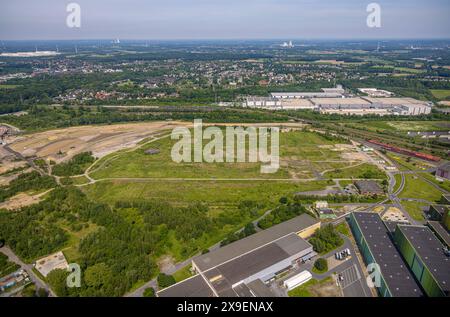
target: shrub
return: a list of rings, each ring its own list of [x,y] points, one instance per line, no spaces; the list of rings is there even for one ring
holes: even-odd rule
[[[151,287],[147,288],[144,291],[143,296],[146,297],[155,297],[155,290]]]
[[[328,271],[328,265],[327,260],[323,258],[320,258],[315,261],[314,266],[319,272],[324,272]]]
[[[175,278],[174,280],[173,276],[162,273],[160,273],[157,278],[159,288],[165,288],[170,286],[176,283]]]

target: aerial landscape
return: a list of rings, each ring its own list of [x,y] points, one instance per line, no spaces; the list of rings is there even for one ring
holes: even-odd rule
[[[411,34],[359,33],[349,38],[294,35],[284,39],[276,33],[246,33],[244,38],[223,33],[192,36],[190,27],[183,33],[138,33],[106,33],[92,25],[87,14],[86,28],[100,33],[73,33],[77,28],[54,34],[46,25],[38,35],[33,29],[13,30],[15,23],[6,16],[0,40],[0,297],[16,298],[27,297],[90,297],[191,298],[289,298],[294,301],[301,297],[448,297],[450,293],[450,42],[450,24],[437,16],[434,22],[444,34],[420,33],[420,39]],[[9,14],[24,18],[17,10],[24,2],[2,5]],[[77,13],[67,2],[62,6],[63,28],[68,14]],[[428,4],[448,14],[449,4],[435,0]],[[179,310],[215,309],[211,306],[187,306]],[[362,5],[363,27],[366,22],[368,1]],[[87,10],[95,10],[85,1],[79,1]],[[272,309],[261,304],[249,310]]]

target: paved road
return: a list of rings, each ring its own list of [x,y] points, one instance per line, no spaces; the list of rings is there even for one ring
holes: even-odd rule
[[[49,295],[55,297],[55,295],[48,285],[37,276],[33,271],[33,266],[25,263],[17,257],[13,251],[9,248],[9,247],[5,246],[1,248],[0,247],[0,252],[7,256],[9,260],[17,264],[24,270],[29,274],[31,280],[35,283],[38,288],[42,288],[46,290]]]

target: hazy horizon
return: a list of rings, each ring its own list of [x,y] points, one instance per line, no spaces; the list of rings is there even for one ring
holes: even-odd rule
[[[73,1],[47,0],[34,1],[20,0],[10,1],[0,0],[0,40],[95,40],[116,38],[131,40],[179,41],[184,40],[371,40],[407,40],[446,39],[450,38],[450,0],[430,0],[425,3],[419,0],[398,0],[394,2],[387,0],[374,1],[352,0],[227,0],[149,0],[78,0]],[[69,28],[66,24],[66,5],[75,2],[81,5],[81,28]],[[381,28],[369,28],[365,22],[369,13],[365,10],[370,2],[375,2],[381,5]]]

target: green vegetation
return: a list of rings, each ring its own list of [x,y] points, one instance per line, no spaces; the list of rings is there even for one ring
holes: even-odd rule
[[[339,142],[343,143],[348,142],[326,134],[303,131],[280,133],[280,150],[281,160],[286,158],[287,162],[308,160],[314,162],[312,167],[303,162],[294,162],[286,167],[281,167],[276,174],[260,174],[260,163],[175,163],[171,158],[171,150],[177,141],[166,138],[147,144],[134,151],[121,151],[102,158],[97,164],[98,168],[93,170],[91,177],[98,179],[115,177],[118,178],[128,177],[151,178],[241,178],[278,178],[290,178],[288,173],[295,173],[300,178],[313,178],[312,168],[319,171],[328,169],[341,168],[348,165],[341,157],[339,151],[333,150],[333,146]],[[155,155],[147,155],[146,150],[157,148],[160,152]],[[323,160],[341,160],[343,163],[324,163]],[[371,167],[365,168],[372,171]],[[316,163],[313,161],[321,161]]]
[[[183,268],[179,270],[173,274],[173,277],[177,283],[188,278],[192,276],[192,271],[191,273],[192,267],[192,265],[188,265]]]
[[[52,170],[53,174],[59,176],[71,176],[83,174],[86,168],[95,161],[95,158],[93,157],[91,152],[84,152],[74,156],[69,162],[55,165]]]
[[[445,179],[441,181],[436,180],[436,177],[433,175],[429,173],[418,173],[419,176],[423,177],[429,181],[435,184],[441,188],[449,192],[450,192],[450,181]]]
[[[15,271],[19,269],[19,265],[16,264],[10,261],[9,260],[7,256],[2,253],[0,253],[0,278],[14,272]]]
[[[233,110],[215,107],[206,110],[206,107],[196,106],[189,108],[179,107],[175,107],[167,109],[156,110],[152,107],[145,109],[119,109],[104,108],[100,106],[96,107],[74,107],[30,106],[25,109],[29,112],[25,115],[19,116],[10,115],[2,117],[2,121],[27,131],[36,131],[75,126],[97,124],[106,124],[128,122],[163,121],[168,120],[182,120],[191,122],[196,118],[202,118],[204,122],[234,122],[238,123],[245,122],[249,123],[262,122],[286,122],[289,118],[284,114],[275,114],[262,111],[244,110]],[[21,110],[21,107],[9,107],[5,112],[0,111],[0,113],[7,113],[17,109]],[[19,95],[15,101],[20,100]]]
[[[296,202],[292,203],[284,204],[275,209],[269,214],[264,217],[263,219],[258,222],[258,226],[262,229],[266,229],[270,227],[288,220],[306,212],[306,208],[300,204]]]
[[[369,203],[376,202],[385,197],[386,196],[380,196],[376,194],[370,195],[333,195],[321,196],[311,195],[297,194],[294,198],[295,201],[306,204],[311,204],[318,200],[327,201],[330,203]]]
[[[0,90],[4,89],[6,90],[10,89],[14,89],[20,87],[20,85],[14,85],[0,84]]]
[[[433,186],[421,178],[412,174],[408,174],[404,176],[406,181],[404,189],[399,195],[400,199],[401,198],[422,199],[431,202],[437,202],[441,197],[442,193],[437,189]]]
[[[237,181],[155,181],[138,182],[116,181],[103,181],[82,188],[88,196],[100,202],[106,203],[113,207],[118,206],[124,206],[119,210],[131,222],[140,223],[140,217],[134,208],[124,208],[140,202],[150,203],[154,201],[165,201],[173,207],[188,207],[195,203],[199,203],[207,207],[206,215],[212,225],[207,232],[194,241],[185,242],[176,240],[175,232],[170,231],[160,237],[166,242],[161,244],[161,252],[165,251],[177,260],[181,260],[205,249],[226,238],[227,235],[240,229],[263,214],[264,212],[277,206],[279,198],[283,196],[289,196],[298,191],[323,189],[326,183],[322,181],[316,182],[307,182],[303,183],[258,181],[259,182]]]
[[[450,97],[450,89],[443,90],[439,90],[435,89],[430,92],[437,98],[443,100],[448,99],[446,98]]]
[[[40,191],[44,190],[49,189],[56,186],[56,182],[52,177],[48,176],[41,176],[37,171],[32,171],[32,172],[19,175],[18,177],[10,182],[8,186],[0,187],[0,202],[4,201],[8,198],[13,196],[21,192],[32,191]]]
[[[333,226],[333,225],[329,224],[319,229],[317,229],[313,236],[310,238],[309,242],[313,245],[314,251],[320,254],[325,254],[329,252],[342,245],[343,245],[344,241]]]
[[[352,178],[373,179],[384,179],[387,177],[385,172],[381,170],[374,165],[365,163],[359,165],[338,169],[334,171],[324,173],[324,176],[330,178]]]
[[[341,222],[341,223],[336,226],[335,225],[335,230],[340,233],[348,237],[351,237],[351,234],[350,229],[347,223],[345,222]]]
[[[423,211],[423,207],[429,206],[427,204],[415,202],[416,201],[402,201],[401,203],[408,213],[414,220],[419,221],[423,221],[425,220]]]
[[[68,225],[94,223],[101,228],[86,235],[79,244],[79,257],[78,261],[84,273],[82,283],[83,287],[68,289],[65,282],[66,271],[50,273],[48,279],[57,294],[63,296],[120,296],[130,289],[135,282],[142,280],[149,280],[156,272],[157,268],[153,259],[158,237],[141,227],[134,226],[128,222],[106,205],[98,204],[88,200],[86,196],[77,189],[67,187],[56,189],[50,193],[48,198],[36,205],[32,205],[14,213],[0,213],[0,235],[5,237],[6,241],[18,255],[30,263],[38,257],[49,254],[68,246],[70,233],[62,228]]]
[[[158,285],[160,289],[166,288],[176,283],[176,282],[173,276],[162,273],[160,273],[157,278]]]
[[[314,266],[313,269],[314,273],[320,274],[324,273],[328,271],[328,264],[327,260],[323,258],[319,258],[314,262]]]
[[[431,167],[429,164],[422,162],[424,161],[417,160],[411,157],[402,157],[397,155],[391,154],[386,155],[392,160],[398,164],[401,171],[408,171],[406,170],[419,171],[424,170]]]
[[[146,288],[144,291],[143,296],[146,297],[154,297],[156,296],[155,291],[152,287],[148,287],[150,288]]]
[[[400,188],[402,180],[402,175],[400,174],[395,174],[394,177],[395,177],[395,181],[396,181],[395,185],[393,189],[393,192],[396,193]]]
[[[237,233],[232,233],[229,235],[223,240],[222,240],[220,245],[223,246],[244,238],[256,233],[256,230],[253,223],[250,223],[245,226],[243,230],[242,230]]]
[[[36,286],[33,284],[29,284],[21,291],[21,295],[24,297],[36,297],[37,293],[36,290]]]
[[[320,281],[319,281],[315,279],[312,279],[307,282],[288,292],[288,296],[291,297],[315,297],[317,296],[313,291],[312,293],[312,288],[317,286],[320,285],[328,283],[332,281],[332,277],[329,277]]]

